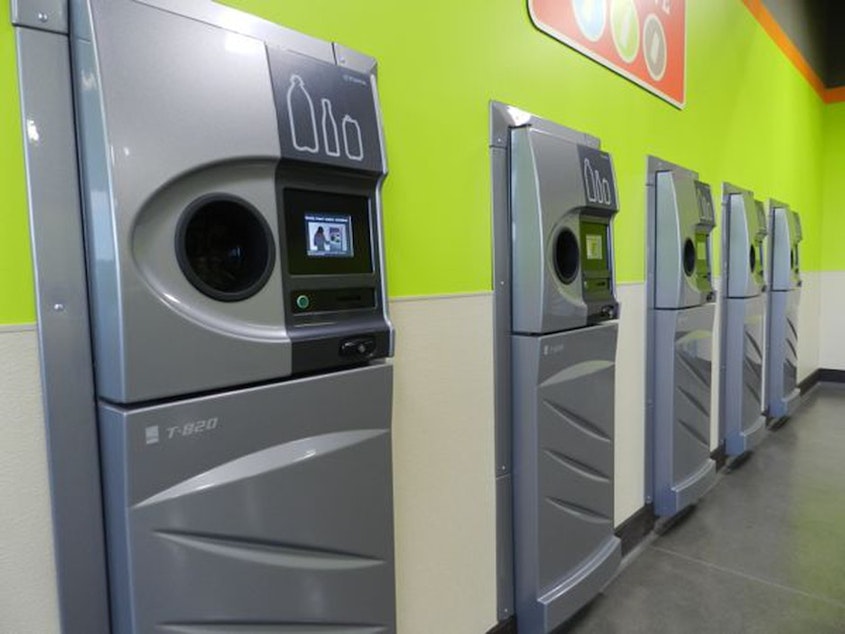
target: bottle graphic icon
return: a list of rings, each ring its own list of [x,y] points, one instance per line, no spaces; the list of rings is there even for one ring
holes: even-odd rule
[[[329,99],[321,98],[322,114],[322,121],[321,119],[324,146],[326,154],[333,157],[339,157],[341,153],[338,128],[332,109],[332,103]]]
[[[593,168],[588,158],[584,160],[584,177],[586,193],[587,202],[596,202],[597,199]]]
[[[362,161],[364,156],[364,152],[361,131],[359,123],[351,115],[345,114],[342,120],[342,124],[344,143],[346,156],[351,160]]]
[[[304,85],[303,79],[299,75],[293,74],[290,79],[290,86],[287,92],[287,105],[293,145],[296,150],[314,153],[319,152],[319,143],[316,117],[312,100]]]

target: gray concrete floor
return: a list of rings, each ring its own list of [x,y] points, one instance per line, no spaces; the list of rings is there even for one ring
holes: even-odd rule
[[[655,539],[641,549],[603,593],[560,631],[581,634],[709,634],[845,634],[845,388],[822,385],[813,391],[792,419],[782,429],[770,433],[743,467],[722,477],[689,518],[664,536]]]

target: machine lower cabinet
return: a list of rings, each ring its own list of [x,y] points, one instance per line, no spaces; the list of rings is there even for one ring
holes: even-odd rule
[[[797,378],[798,312],[800,301],[800,288],[789,291],[770,292],[770,316],[769,373],[766,380],[770,382],[769,393],[768,415],[773,418],[778,418],[791,415],[799,402],[800,392],[797,387]]]
[[[117,634],[208,634],[220,632],[303,631],[395,633],[391,477],[391,365],[378,365],[136,409],[101,404],[100,416],[114,623]]]
[[[612,577],[620,563],[620,541],[614,536],[613,507],[615,357],[618,328],[616,321],[547,336],[513,336],[514,398],[516,599],[520,630],[530,633],[549,632],[590,601]]]
[[[737,456],[754,448],[765,434],[765,418],[763,414],[762,387],[764,355],[764,315],[767,298],[763,294],[749,298],[726,298],[725,317],[726,323],[721,327],[726,334],[722,363],[725,369],[722,377],[721,404],[724,414],[726,450],[728,456]]]
[[[715,303],[685,309],[655,310],[654,343],[655,366],[654,387],[655,400],[654,405],[654,496],[655,512],[659,515],[673,515],[700,498],[713,482],[716,473],[714,461],[710,457],[710,419],[713,321],[715,313]],[[662,374],[660,368],[668,370],[667,374]]]

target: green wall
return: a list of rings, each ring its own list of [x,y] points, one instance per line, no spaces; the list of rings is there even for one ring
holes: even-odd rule
[[[805,227],[804,265],[809,271],[821,267],[820,215],[825,109],[821,101],[738,0],[688,1],[688,92],[686,109],[678,110],[536,30],[530,22],[524,0],[432,0],[416,6],[394,0],[226,0],[230,4],[313,35],[341,42],[377,57],[390,172],[384,192],[389,287],[393,297],[490,290],[490,184],[488,146],[488,101],[498,99],[600,137],[615,159],[622,210],[615,223],[618,279],[623,282],[644,280],[644,188],[646,155],[654,154],[699,171],[718,196],[723,179],[754,190],[760,198],[774,197],[790,203],[801,212]],[[0,268],[4,281],[0,323],[31,321],[34,313],[29,262],[21,144],[15,97],[13,44],[6,2],[0,2],[0,90],[1,165],[4,175],[0,229]]]
[[[845,249],[842,245],[842,239],[845,234],[845,103],[827,106],[825,110],[825,123],[824,166],[823,211],[821,241],[821,254],[820,269],[825,270],[845,270]]]
[[[0,324],[32,323],[35,319],[35,309],[29,238],[21,128],[16,75],[14,38],[9,16],[9,2],[0,0],[0,281]]]

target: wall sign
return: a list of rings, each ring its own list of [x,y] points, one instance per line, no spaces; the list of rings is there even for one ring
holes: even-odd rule
[[[686,0],[528,0],[529,11],[533,22],[541,30],[680,108],[685,104],[686,23]]]

